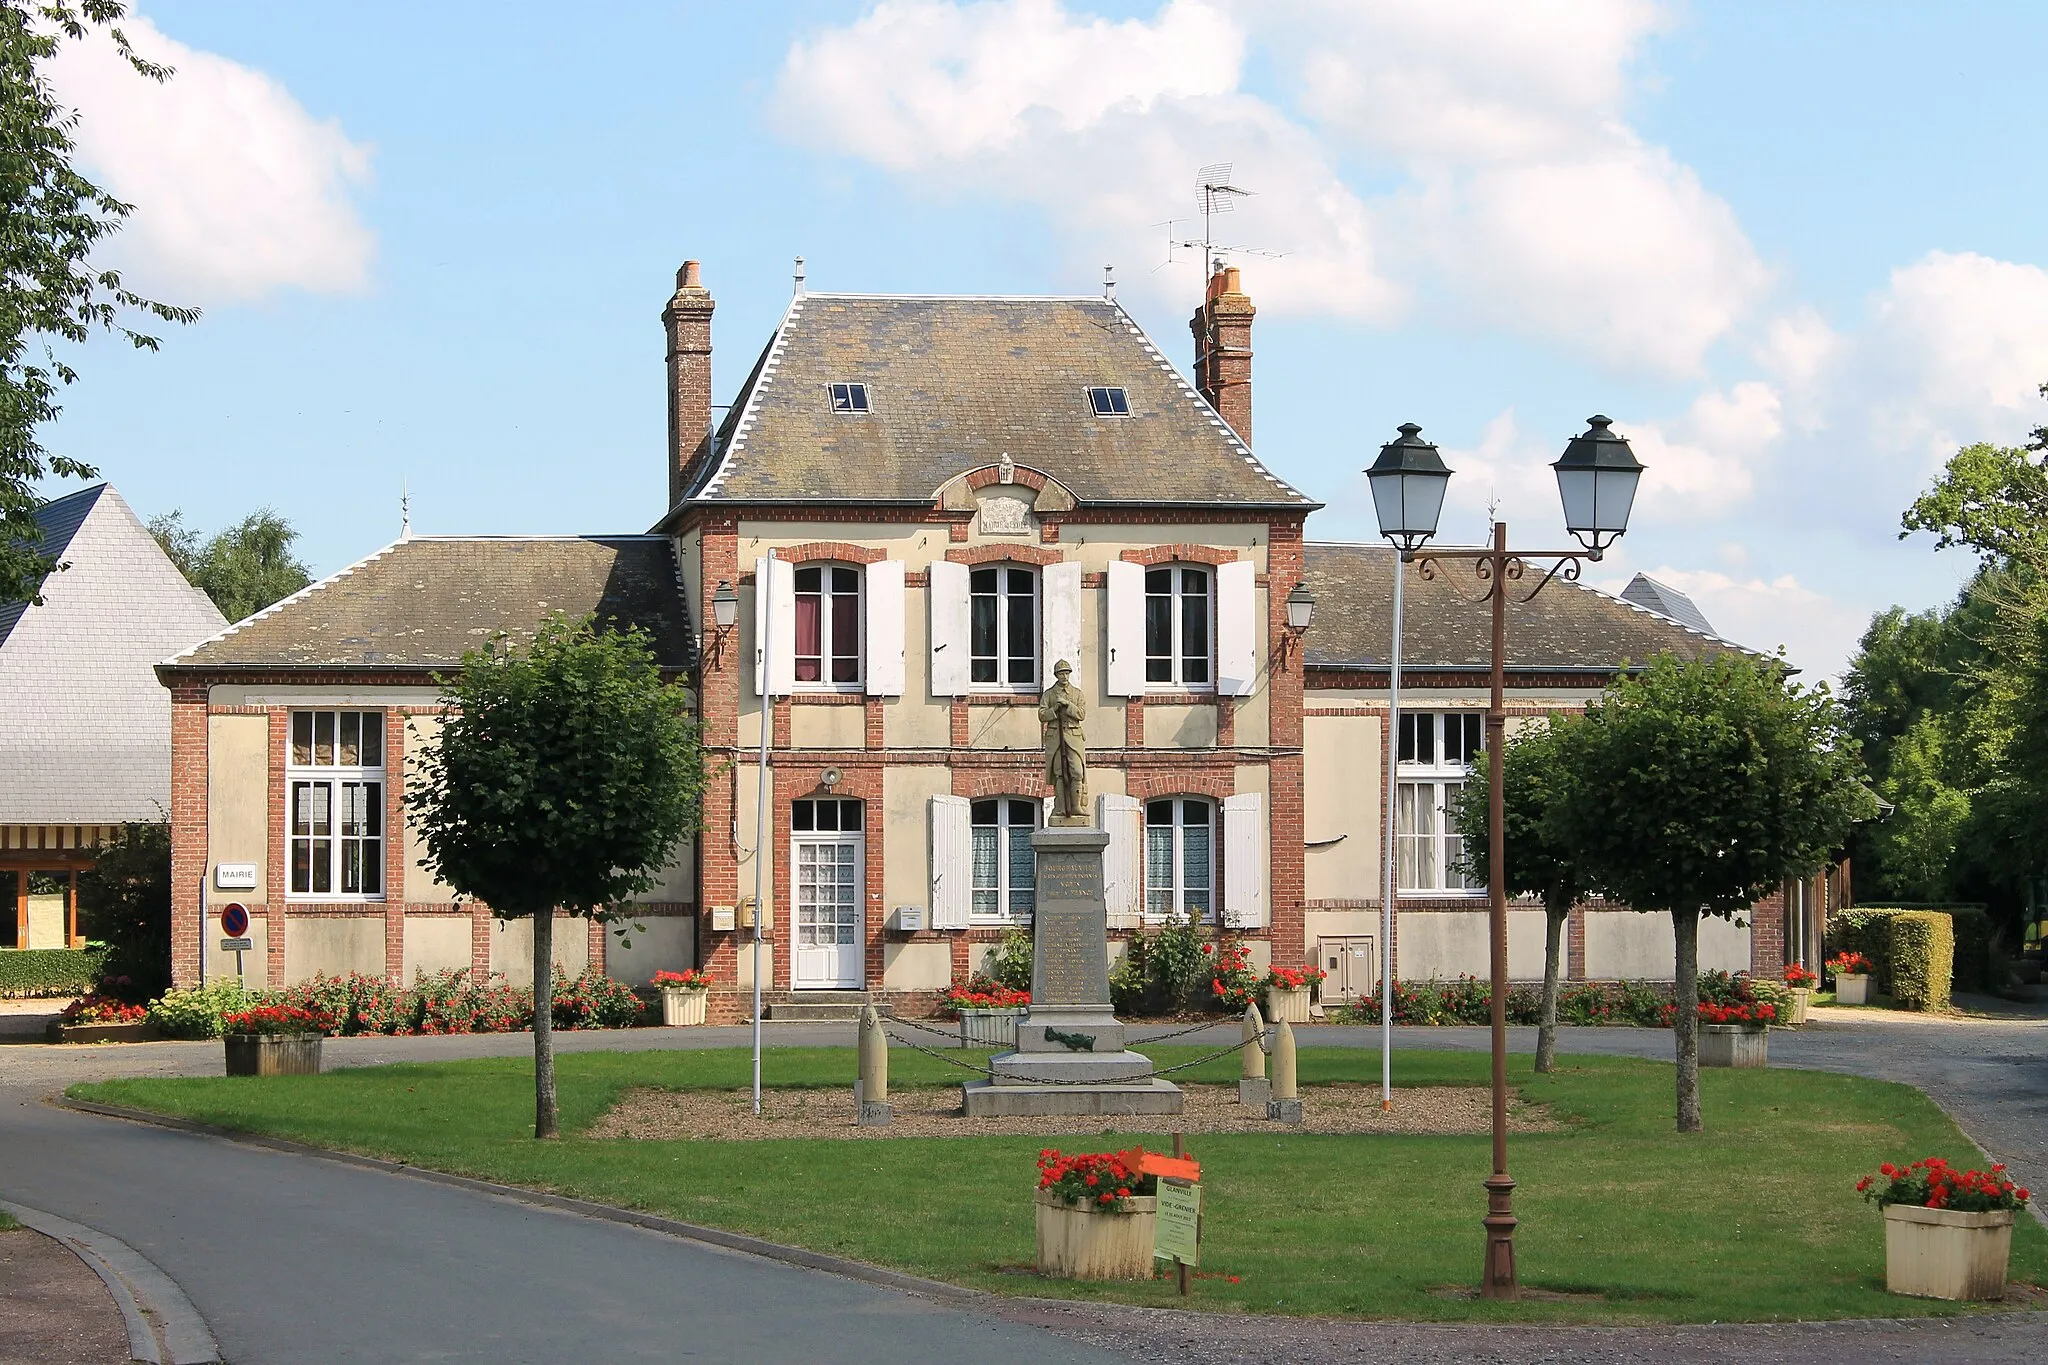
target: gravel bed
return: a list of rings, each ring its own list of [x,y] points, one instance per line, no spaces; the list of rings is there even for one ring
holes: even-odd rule
[[[595,1138],[731,1140],[782,1138],[864,1138],[1165,1132],[1201,1133],[1269,1132],[1278,1126],[1237,1103],[1235,1086],[1186,1085],[1184,1113],[1176,1116],[1085,1116],[977,1119],[963,1117],[958,1087],[905,1089],[892,1092],[893,1120],[887,1127],[857,1127],[851,1091],[836,1089],[772,1089],[763,1091],[763,1115],[753,1116],[749,1091],[630,1089],[587,1133]],[[1382,1111],[1377,1086],[1333,1084],[1303,1087],[1304,1121],[1296,1131],[1311,1133],[1476,1134],[1490,1131],[1490,1091],[1474,1087],[1421,1087],[1396,1090],[1393,1111]],[[1515,1104],[1510,1111],[1511,1131],[1551,1131],[1560,1127],[1540,1107]]]

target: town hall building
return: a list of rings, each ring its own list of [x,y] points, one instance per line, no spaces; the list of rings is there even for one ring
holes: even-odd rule
[[[658,968],[703,967],[713,977],[713,1018],[737,1018],[752,987],[751,925],[761,916],[769,1008],[869,996],[914,1011],[971,971],[1007,927],[1029,924],[1035,898],[1029,834],[1047,818],[1036,701],[1063,660],[1084,697],[1092,814],[1109,836],[1104,872],[1113,939],[1183,914],[1247,940],[1255,962],[1336,964],[1330,992],[1367,988],[1377,972],[1392,550],[1308,540],[1315,500],[1266,469],[1252,447],[1252,305],[1234,268],[1216,270],[1194,315],[1192,383],[1112,297],[898,296],[797,291],[720,424],[712,424],[712,298],[692,261],[666,306],[669,504],[644,534],[577,537],[409,537],[159,665],[172,699],[177,971],[181,983],[226,971],[203,919],[230,897],[252,912],[252,983],[355,970],[399,976],[456,966],[530,976],[531,930],[459,901],[424,871],[401,805],[409,755],[433,742],[439,708],[433,677],[491,635],[526,636],[553,610],[646,629],[663,669],[692,690],[712,771],[700,832],[636,911],[630,946],[596,928],[556,939],[566,969],[592,961],[639,985]],[[1404,979],[1485,971],[1485,896],[1458,871],[1459,837],[1443,813],[1475,754],[1486,690],[1485,616],[1409,569],[1397,806],[1401,896],[1394,954]],[[1734,648],[1661,584],[1624,598],[1562,582],[1509,615],[1510,722],[1586,704],[1625,666]],[[1573,913],[1566,967],[1573,978],[1669,977],[1669,919],[1593,905]],[[1775,971],[1785,962],[1784,911],[1774,898],[1744,923],[1702,926],[1702,965]],[[1541,909],[1511,912],[1511,975],[1541,975]],[[1306,630],[1288,625],[1288,597],[1305,585],[1318,604]]]

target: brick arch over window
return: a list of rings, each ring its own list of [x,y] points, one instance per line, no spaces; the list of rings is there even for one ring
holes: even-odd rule
[[[1042,799],[1049,794],[1041,790],[1044,786],[1038,757],[1034,754],[1029,765],[1021,763],[1009,767],[967,769],[955,766],[951,774],[951,794],[972,800],[990,797],[1013,797]]]
[[[778,551],[778,558],[792,564],[821,561],[837,561],[868,566],[888,558],[886,551],[845,542],[821,541],[794,545]]]
[[[1028,545],[983,545],[970,547],[948,549],[944,556],[949,562],[974,566],[992,563],[1016,563],[1044,566],[1063,562],[1063,552],[1056,549],[1045,549]]]
[[[1122,551],[1120,558],[1124,561],[1148,567],[1173,562],[1196,563],[1214,566],[1236,562],[1240,557],[1238,551],[1194,544],[1181,543]]]
[[[969,470],[946,481],[934,494],[934,509],[941,512],[974,512],[979,503],[974,494],[981,489],[1002,484],[1000,465],[992,463]],[[1031,491],[1034,495],[1034,510],[1039,514],[1071,512],[1079,503],[1073,492],[1056,478],[1038,470],[1019,465],[1014,467],[1010,486]]]
[[[1175,766],[1150,770],[1126,770],[1126,795],[1141,801],[1167,797],[1205,797],[1219,802],[1237,793],[1235,772],[1233,767],[1216,768]]]

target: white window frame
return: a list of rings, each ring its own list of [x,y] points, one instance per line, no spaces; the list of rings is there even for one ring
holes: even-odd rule
[[[1127,387],[1118,385],[1089,385],[1084,395],[1092,416],[1100,419],[1117,420],[1126,419],[1132,416]],[[1112,410],[1105,412],[1096,405],[1095,396],[1098,392],[1108,395],[1121,395],[1123,411],[1114,411],[1116,397],[1111,397],[1104,400],[1110,403]]]
[[[970,804],[970,922],[977,924],[1030,923],[1035,909],[1035,854],[1030,845],[1030,836],[1039,826],[1044,804],[1037,798],[1007,795],[976,798]],[[994,881],[984,881],[979,854],[986,835],[992,835],[995,848]],[[1019,840],[1023,845],[1023,864],[1032,870],[1033,885],[1020,888],[1013,883]],[[995,806],[996,823],[987,825],[977,819],[978,809],[986,805]],[[993,895],[995,909],[982,909],[983,897]],[[1029,905],[1021,909],[1015,901],[1019,893],[1029,898]],[[1028,812],[1026,824],[1015,822],[1020,807]]]
[[[1401,716],[1396,799],[1396,866],[1399,894],[1470,898],[1484,897],[1486,887],[1464,883],[1464,876],[1453,869],[1452,862],[1462,854],[1463,837],[1445,808],[1471,774],[1471,756],[1479,751],[1472,738],[1483,744],[1483,714],[1469,711],[1405,711]],[[1417,812],[1427,812],[1419,822]]]
[[[1191,827],[1185,818],[1191,805],[1207,810],[1207,824],[1191,826],[1207,830],[1205,905],[1194,914],[1195,923],[1214,923],[1217,915],[1218,847],[1221,830],[1221,803],[1207,797],[1191,796],[1152,797],[1143,802],[1140,814],[1143,837],[1141,867],[1143,882],[1143,916],[1145,923],[1159,923],[1188,910],[1188,865],[1186,831]],[[1154,877],[1154,831],[1171,829],[1169,883],[1162,887]],[[1171,826],[1153,824],[1152,816],[1155,805],[1171,802],[1173,819]]]
[[[1035,567],[1005,561],[974,565],[970,568],[967,646],[969,654],[969,690],[978,693],[1037,693],[1043,666],[1040,656],[1044,606],[1041,574]],[[1020,681],[1007,676],[1016,659],[1006,647],[1010,637],[1015,595],[1008,591],[1011,573],[1023,573],[1030,582],[1029,602],[1032,619],[1029,640],[1030,675]],[[974,652],[974,626],[978,599],[990,596],[974,590],[975,577],[990,571],[997,576],[998,589],[993,595],[996,611],[995,629],[997,652],[991,657]],[[992,660],[998,677],[992,681],[979,681],[974,676],[978,664]]]
[[[284,877],[286,900],[301,902],[381,901],[387,898],[385,858],[392,832],[387,819],[387,737],[383,710],[307,708],[288,712],[285,782],[284,786],[286,846]],[[352,718],[358,727],[358,760],[362,755],[360,735],[365,728],[377,736],[377,763],[340,763],[346,718]],[[300,833],[301,792],[324,788],[327,817],[325,834]],[[342,815],[350,795],[368,789],[361,808],[375,834],[347,834]],[[351,846],[358,852],[358,867],[374,874],[377,890],[342,890]],[[327,890],[314,890],[315,850],[321,844],[327,852]],[[307,852],[306,890],[299,890],[298,855],[302,846]],[[328,761],[321,762],[318,741],[325,719]],[[303,761],[299,741],[302,730],[309,735]]]
[[[1212,693],[1217,689],[1216,607],[1218,574],[1214,565],[1174,562],[1146,567],[1144,581],[1144,679],[1148,691]],[[1186,640],[1189,598],[1187,583],[1189,574],[1200,574],[1205,582],[1201,608],[1206,650],[1200,658],[1207,678],[1196,680],[1187,677],[1189,662],[1195,657],[1186,651]],[[1154,678],[1154,661],[1162,657],[1151,652],[1151,629],[1154,600],[1162,595],[1168,604],[1170,653],[1165,656],[1169,674],[1166,679]],[[1157,595],[1152,591],[1153,574],[1169,573],[1169,592]]]
[[[791,567],[792,606],[805,595],[800,585],[803,574],[814,571],[820,574],[819,660],[821,677],[814,682],[795,677],[801,657],[796,651],[794,610],[792,616],[791,687],[798,692],[864,693],[866,673],[864,648],[868,627],[866,616],[868,593],[863,566],[835,561],[808,561]],[[833,680],[829,676],[833,660],[841,654],[833,635],[834,614],[831,608],[834,600],[848,595],[835,587],[827,591],[825,586],[839,570],[853,574],[854,622],[855,638],[851,652],[855,676],[850,680]]]
[[[846,416],[865,416],[872,412],[871,391],[866,383],[861,381],[838,381],[828,384],[828,402],[835,415]],[[847,405],[843,407],[839,404],[840,390],[846,390]]]

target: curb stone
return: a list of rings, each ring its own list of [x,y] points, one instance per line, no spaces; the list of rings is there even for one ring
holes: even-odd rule
[[[149,1365],[219,1365],[222,1359],[208,1327],[184,1293],[160,1268],[125,1243],[112,1236],[27,1206],[0,1201],[20,1223],[65,1245],[103,1281],[119,1309],[128,1335],[131,1360]]]

